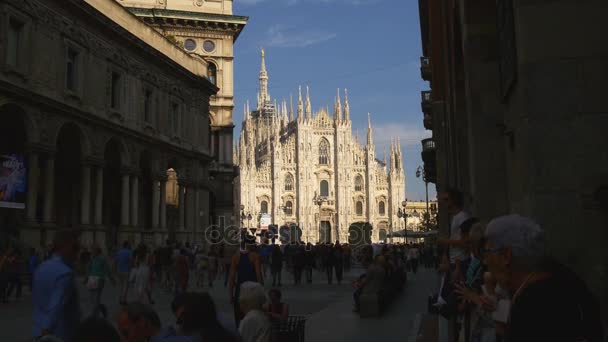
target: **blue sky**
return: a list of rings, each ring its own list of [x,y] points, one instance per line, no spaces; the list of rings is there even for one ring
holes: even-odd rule
[[[413,200],[423,200],[425,196],[424,183],[415,177],[416,166],[422,165],[420,140],[431,136],[431,132],[423,129],[420,105],[420,91],[428,88],[428,83],[420,79],[419,60],[421,52],[417,1],[411,0],[234,0],[234,14],[250,16],[250,20],[235,45],[235,136],[240,132],[244,102],[249,99],[253,107],[256,102],[261,47],[265,48],[271,98],[288,99],[291,93],[297,98],[297,85],[310,86],[313,111],[326,106],[332,107],[337,88],[348,88],[354,134],[358,128],[360,137],[364,142],[367,123],[367,112],[371,113],[377,155],[382,159],[384,147],[389,148],[391,138],[400,137],[404,156],[407,198]],[[429,198],[436,197],[432,183],[429,187]]]

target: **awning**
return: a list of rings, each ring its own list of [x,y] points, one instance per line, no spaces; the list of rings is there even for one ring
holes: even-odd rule
[[[438,231],[436,230],[427,231],[423,232],[424,231],[419,231],[407,230],[407,238],[424,238],[438,235]],[[392,237],[405,238],[406,236],[406,230],[404,229],[392,233],[387,235],[387,237]]]

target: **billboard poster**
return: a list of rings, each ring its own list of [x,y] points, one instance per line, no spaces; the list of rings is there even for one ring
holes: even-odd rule
[[[26,180],[27,174],[23,155],[11,154],[0,155],[0,207],[8,208],[21,209],[25,209],[26,187]]]
[[[272,222],[272,216],[269,214],[262,214],[260,218],[260,229],[264,230],[268,229],[268,227]]]

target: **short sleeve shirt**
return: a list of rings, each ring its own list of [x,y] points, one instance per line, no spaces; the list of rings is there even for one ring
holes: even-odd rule
[[[462,236],[460,228],[461,224],[467,220],[470,216],[466,211],[460,211],[453,217],[451,222],[450,229],[450,240],[461,240]],[[453,264],[458,259],[462,261],[465,255],[465,251],[461,248],[451,246],[449,250],[450,263]]]

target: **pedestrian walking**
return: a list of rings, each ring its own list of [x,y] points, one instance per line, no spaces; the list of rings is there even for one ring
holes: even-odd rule
[[[23,285],[21,279],[22,274],[25,268],[24,261],[20,250],[16,249],[8,259],[7,269],[8,285],[6,296],[7,301],[15,290],[15,299],[20,299],[22,295],[22,289]]]
[[[35,339],[48,335],[54,335],[66,342],[74,342],[73,337],[80,320],[80,308],[75,280],[74,264],[78,258],[79,246],[78,236],[73,231],[57,231],[54,236],[53,253],[52,257],[40,265],[34,274],[32,304],[33,302],[33,335]]]
[[[333,276],[335,261],[335,256],[333,252],[333,247],[331,243],[328,243],[325,248],[325,261],[324,263],[328,281],[328,284],[332,284],[333,280]]]
[[[411,267],[412,272],[416,275],[419,263],[419,251],[418,247],[415,243],[414,245],[412,245],[408,252],[408,257]]]
[[[135,265],[131,273],[131,278],[130,280],[134,287],[135,291],[137,297],[139,302],[144,303],[147,297],[149,304],[154,304],[154,301],[152,297],[150,288],[151,278],[152,275],[148,257],[146,249],[140,249],[135,259]]]
[[[342,249],[338,241],[336,243],[332,252],[333,252],[334,258],[334,267],[338,284],[341,284],[343,277],[344,258]]]
[[[282,271],[283,265],[283,254],[279,246],[273,243],[271,254],[271,268],[272,282],[272,286],[281,286]]]
[[[208,280],[209,288],[213,288],[213,282],[214,282],[218,272],[219,264],[217,253],[215,248],[212,246],[209,251],[208,256],[208,270],[207,268],[208,276]]]
[[[235,323],[238,325],[241,319],[241,313],[239,309],[240,288],[243,283],[248,282],[255,282],[263,284],[263,279],[261,273],[261,263],[259,255],[253,251],[255,240],[248,238],[248,241],[244,241],[241,245],[240,251],[232,257],[230,273],[229,288],[229,294],[232,299],[234,306]]]
[[[187,291],[189,279],[190,264],[186,249],[181,249],[180,254],[176,257],[175,262],[175,267],[177,278],[176,276],[175,289],[175,293],[176,295]]]
[[[117,253],[115,257],[115,267],[117,275],[119,286],[120,287],[119,302],[121,305],[125,305],[127,301],[127,297],[129,288],[130,272],[131,271],[133,254],[130,248],[130,245],[128,241],[124,241],[122,247]]]
[[[315,255],[312,244],[308,243],[305,250],[305,271],[307,283],[312,283],[313,268],[315,263]]]
[[[101,248],[98,247],[94,247],[91,261],[87,267],[87,273],[84,281],[86,286],[89,291],[90,301],[94,315],[97,311],[101,302],[101,297],[105,284],[105,278],[109,277],[113,283],[115,282],[110,271],[110,267],[107,258],[102,253]]]

